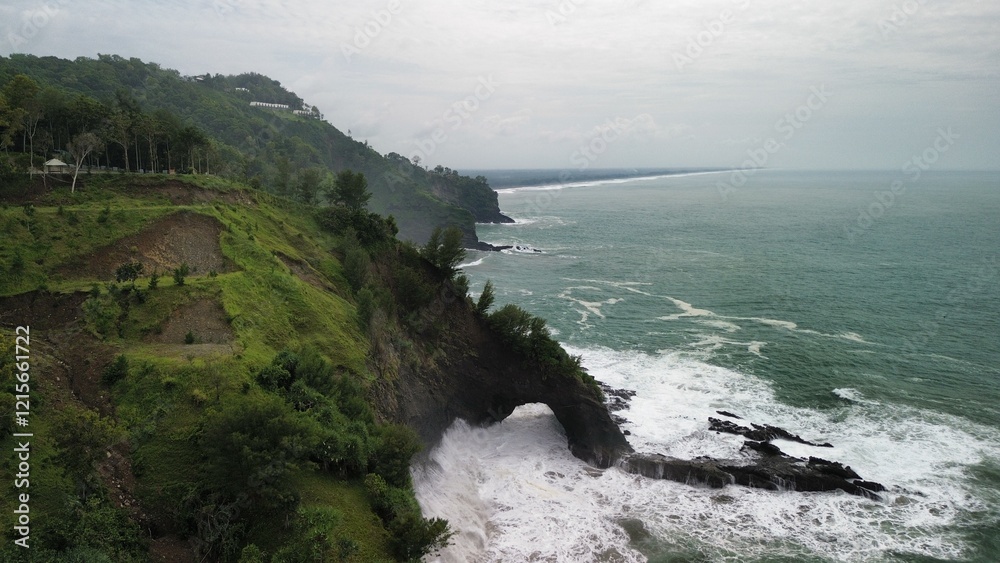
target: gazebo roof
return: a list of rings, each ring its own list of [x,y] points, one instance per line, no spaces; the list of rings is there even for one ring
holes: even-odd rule
[[[66,163],[58,159],[52,159],[44,163],[45,166],[68,166]]]

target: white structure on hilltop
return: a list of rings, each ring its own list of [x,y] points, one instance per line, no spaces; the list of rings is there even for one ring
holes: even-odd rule
[[[260,107],[274,109],[281,109],[288,110],[290,105],[284,104],[272,103],[255,101],[251,101],[250,104],[253,107]]]

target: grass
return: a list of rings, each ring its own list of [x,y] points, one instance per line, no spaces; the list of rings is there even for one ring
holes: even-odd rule
[[[355,556],[355,560],[375,563],[385,561],[395,561],[388,549],[388,534],[382,526],[378,517],[370,508],[364,486],[360,481],[340,481],[329,475],[318,471],[302,470],[295,475],[294,482],[302,497],[302,506],[309,507],[329,506],[335,508],[341,515],[341,523],[337,531],[347,537],[354,538],[361,546],[360,552]]]
[[[129,375],[110,389],[116,417],[128,434],[137,481],[137,497],[163,521],[170,521],[183,494],[197,484],[198,450],[196,438],[204,411],[227,395],[240,393],[253,383],[253,374],[281,349],[314,346],[339,370],[371,380],[366,364],[369,344],[357,327],[356,314],[340,263],[329,251],[337,242],[321,232],[306,209],[213,177],[172,177],[168,179],[220,194],[239,194],[248,206],[204,196],[205,202],[179,206],[154,188],[165,178],[110,176],[87,178],[85,187],[73,195],[62,189],[45,195],[27,212],[20,205],[0,208],[0,228],[5,233],[0,252],[0,297],[42,288],[63,293],[88,291],[97,280],[77,278],[65,266],[119,239],[138,233],[149,223],[165,215],[183,209],[215,217],[225,226],[220,241],[222,252],[236,267],[236,271],[209,276],[207,271],[188,277],[184,286],[176,286],[168,273],[162,271],[158,289],[148,290],[148,273],[135,284],[146,293],[144,303],[131,299],[120,336],[110,333],[106,340],[129,359]],[[370,508],[362,484],[304,468],[294,476],[304,507],[331,506],[343,516],[337,531],[357,542],[361,550],[355,561],[389,561],[386,532]],[[158,344],[148,341],[178,309],[203,298],[221,302],[239,345],[230,347],[216,345],[203,355],[198,345]],[[33,396],[42,406],[33,412],[38,451],[33,460],[32,484],[39,492],[31,507],[41,519],[61,512],[72,488],[54,463],[43,462],[56,452],[47,437],[52,412],[44,404],[70,400],[65,385],[61,391],[49,387],[33,390]],[[310,268],[329,291],[313,286],[293,274],[279,256]],[[12,495],[4,494],[0,522],[10,524]],[[1,443],[7,452],[13,446],[9,437]],[[12,457],[7,455],[2,462],[8,471]],[[10,272],[11,263],[20,262],[19,271]]]

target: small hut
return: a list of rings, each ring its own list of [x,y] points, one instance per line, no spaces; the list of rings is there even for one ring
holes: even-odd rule
[[[72,167],[59,159],[52,159],[45,162],[43,166],[44,172],[48,174],[72,174]]]

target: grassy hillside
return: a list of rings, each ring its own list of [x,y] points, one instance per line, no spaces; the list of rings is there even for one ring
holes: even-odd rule
[[[419,445],[412,430],[379,422],[370,405],[369,392],[386,374],[372,369],[373,341],[358,312],[359,296],[344,265],[368,252],[354,228],[338,235],[322,227],[312,209],[225,181],[206,177],[112,176],[91,178],[75,195],[62,188],[39,196],[3,198],[0,221],[5,236],[0,247],[0,376],[5,389],[15,384],[14,341],[16,326],[30,326],[30,424],[25,430],[4,416],[0,447],[9,453],[16,445],[11,432],[31,430],[31,541],[33,561],[193,561],[197,560],[288,561],[394,561],[415,557],[443,537],[444,522],[422,520],[414,500],[406,467]],[[15,486],[5,479],[0,512],[7,538],[0,556],[5,561],[25,560],[25,551],[12,546]],[[15,473],[12,456],[2,456],[4,474]],[[4,412],[14,411],[13,395],[3,393]],[[394,249],[399,242],[374,241]]]
[[[64,150],[74,134],[82,130],[104,131],[103,139],[122,137],[118,142],[106,142],[97,158],[112,166],[159,170],[171,167],[204,171],[291,197],[316,198],[314,177],[322,181],[345,168],[365,173],[374,196],[369,207],[377,213],[394,215],[402,238],[424,243],[434,227],[453,225],[464,230],[467,246],[476,243],[474,222],[504,221],[497,206],[497,197],[482,177],[468,179],[440,166],[430,171],[393,152],[383,157],[364,141],[356,141],[322,119],[319,109],[311,106],[303,116],[290,112],[304,106],[302,99],[270,78],[257,74],[186,77],[153,63],[111,55],[70,60],[26,55],[0,56],[0,89],[22,74],[35,82],[39,90],[26,99],[22,89],[12,88],[7,92],[11,106],[42,107],[38,122],[28,123],[39,131],[30,141],[21,131],[10,138],[12,149],[37,153],[38,163]],[[290,110],[250,107],[252,101],[286,104]],[[0,138],[3,132],[3,102],[0,98]]]

